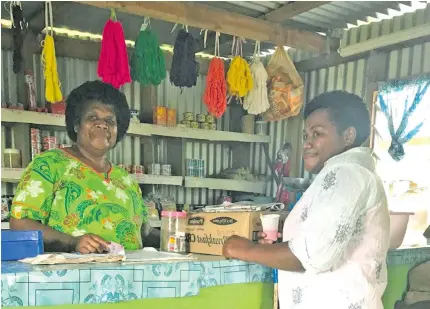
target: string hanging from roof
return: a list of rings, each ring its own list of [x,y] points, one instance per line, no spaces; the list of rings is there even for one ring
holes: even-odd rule
[[[97,72],[102,81],[110,84],[118,89],[123,85],[131,82],[130,70],[126,44],[122,24],[117,20],[115,11],[112,8],[110,18],[106,23],[103,30],[102,39]]]
[[[250,69],[254,84],[253,88],[251,89],[245,97],[243,107],[250,114],[258,115],[266,111],[270,106],[268,98],[268,92],[267,85],[268,75],[266,70],[263,64],[260,59],[260,43],[258,40],[255,45],[253,60]]]
[[[139,35],[135,42],[135,46],[131,61],[131,75],[133,80],[137,81],[143,85],[147,85],[151,84],[157,86],[166,78],[166,72],[165,59],[162,51],[159,45],[157,37],[152,32],[150,25],[150,19],[146,16],[141,27]]]
[[[220,58],[219,43],[219,39],[220,33],[217,31],[215,41],[215,50],[214,54],[215,56],[210,62],[208,71],[206,79],[206,86],[204,94],[204,101],[210,114],[218,118],[220,118],[224,113],[226,109],[227,103],[227,87],[225,78],[224,61]]]
[[[234,57],[230,65],[227,75],[228,92],[230,97],[229,103],[233,96],[237,97],[242,104],[242,99],[253,87],[253,80],[250,69],[249,65],[246,60],[242,56],[242,45],[243,39],[234,37],[232,47],[232,54]],[[235,43],[236,41],[236,51],[234,54]]]
[[[56,58],[55,51],[55,46],[53,36],[53,22],[52,3],[48,0],[45,5],[45,16],[46,34],[43,44],[43,48],[41,56],[41,62],[44,67],[45,89],[45,96],[47,101],[53,104],[59,102],[63,100],[60,83],[58,75]],[[48,14],[49,16],[49,23],[48,20]]]
[[[174,46],[171,69],[170,74],[170,81],[177,87],[187,87],[189,88],[195,86],[197,83],[197,79],[199,68],[198,64],[196,60],[195,55],[197,48],[197,43],[193,36],[188,32],[188,27],[184,26],[179,32],[176,38]],[[172,30],[172,32],[176,29],[177,24],[176,23]]]

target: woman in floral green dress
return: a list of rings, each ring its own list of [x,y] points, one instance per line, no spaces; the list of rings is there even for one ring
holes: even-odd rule
[[[111,85],[96,81],[85,83],[72,91],[66,101],[66,127],[69,138],[75,143],[72,147],[61,150],[57,149],[48,151],[34,158],[26,170],[16,192],[12,207],[11,230],[42,230],[46,251],[77,252],[84,253],[100,253],[105,252],[109,242],[121,243],[128,250],[142,249],[141,226],[146,220],[147,214],[139,185],[131,179],[126,171],[114,165],[106,159],[106,153],[122,140],[128,129],[130,121],[130,112],[125,96]]]

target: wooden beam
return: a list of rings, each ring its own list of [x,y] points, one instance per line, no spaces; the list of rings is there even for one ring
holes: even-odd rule
[[[279,8],[265,14],[259,17],[261,19],[267,20],[272,22],[281,23],[295,16],[309,11],[315,8],[317,8],[323,5],[332,2],[330,1],[294,1],[294,2],[286,4]]]
[[[121,1],[100,1],[96,2],[86,1],[76,1],[76,2],[101,8],[112,9],[138,16],[145,16],[174,23],[184,24],[189,26],[232,35],[265,42],[271,42],[277,45],[286,45],[295,48],[315,51],[320,52],[325,52],[325,38],[315,33],[293,29],[284,28],[282,25],[234,13],[200,4],[189,2],[144,1],[140,2]]]

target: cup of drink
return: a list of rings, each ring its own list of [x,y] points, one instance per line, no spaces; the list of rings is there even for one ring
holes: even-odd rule
[[[262,224],[263,231],[266,235],[265,239],[275,241],[278,239],[278,230],[280,214],[265,214],[265,215],[261,215],[260,217]]]

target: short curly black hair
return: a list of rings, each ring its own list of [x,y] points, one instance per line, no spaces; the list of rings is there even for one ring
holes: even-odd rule
[[[97,101],[113,108],[117,121],[117,131],[118,131],[116,143],[120,142],[124,137],[129,127],[130,121],[130,110],[125,95],[111,85],[98,80],[86,82],[71,91],[66,100],[66,107],[65,114],[66,128],[69,138],[76,143],[77,138],[77,134],[74,129],[75,125],[79,124],[85,109],[86,104],[92,101]]]
[[[362,98],[354,94],[343,91],[332,91],[323,93],[317,96],[305,106],[304,115],[306,120],[315,110],[326,110],[328,113],[333,124],[337,127],[337,131],[341,133],[349,127],[354,127],[356,131],[356,138],[352,147],[359,147],[367,140],[370,134],[370,117],[369,112]]]

